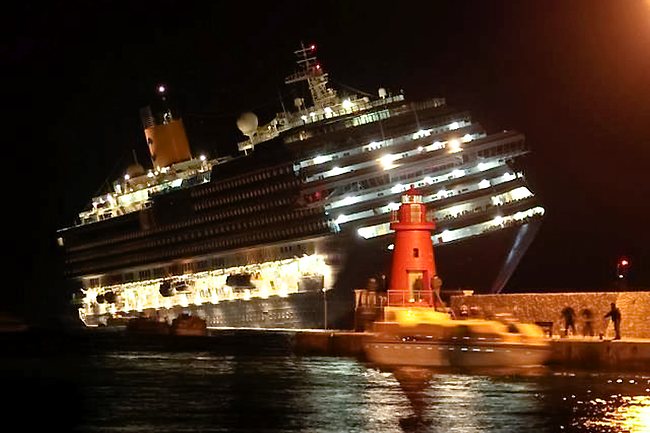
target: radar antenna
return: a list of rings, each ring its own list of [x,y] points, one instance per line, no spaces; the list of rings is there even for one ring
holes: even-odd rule
[[[301,81],[307,81],[308,83],[314,106],[321,109],[336,103],[336,92],[332,89],[327,87],[328,79],[328,74],[323,71],[320,64],[315,57],[316,46],[312,44],[306,47],[301,41],[301,49],[294,51],[298,58],[297,63],[299,66],[300,70],[285,78],[285,83],[289,84]]]

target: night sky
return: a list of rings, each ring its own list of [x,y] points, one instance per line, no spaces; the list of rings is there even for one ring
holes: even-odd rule
[[[510,282],[507,291],[578,289],[588,290],[610,286],[618,257],[626,255],[631,261],[630,285],[650,288],[650,190],[648,179],[650,156],[650,1],[617,0],[561,1],[452,1],[405,1],[237,2],[237,7],[225,2],[174,1],[17,3],[1,18],[3,37],[1,43],[5,168],[5,229],[11,242],[5,243],[9,281],[3,286],[6,309],[31,319],[48,306],[61,304],[63,290],[55,240],[57,228],[68,226],[106,182],[120,176],[135,150],[141,162],[149,163],[138,110],[153,101],[156,84],[165,83],[182,114],[194,154],[204,152],[211,156],[232,154],[240,137],[235,121],[243,111],[255,111],[263,122],[280,109],[279,94],[290,104],[292,95],[282,80],[295,69],[293,52],[301,42],[318,44],[318,55],[334,87],[345,86],[375,94],[381,86],[415,100],[445,96],[449,105],[468,110],[490,133],[509,128],[523,132],[532,151],[528,179],[547,211],[542,228]]]

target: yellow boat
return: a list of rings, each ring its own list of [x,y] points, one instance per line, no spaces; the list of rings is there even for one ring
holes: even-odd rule
[[[542,365],[550,358],[550,343],[541,327],[534,324],[513,322],[505,323],[495,320],[473,319],[454,319],[447,313],[438,311],[430,307],[393,307],[389,306],[384,308],[384,319],[374,323],[371,334],[364,342],[364,349],[367,359],[375,364],[391,366],[460,367],[517,367]]]

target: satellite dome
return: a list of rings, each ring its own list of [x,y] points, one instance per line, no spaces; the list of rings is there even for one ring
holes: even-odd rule
[[[250,138],[256,133],[258,125],[258,118],[254,113],[250,112],[246,112],[239,117],[237,121],[237,125],[239,129],[242,133]]]

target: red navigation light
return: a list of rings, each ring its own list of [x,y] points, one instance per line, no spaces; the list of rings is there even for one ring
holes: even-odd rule
[[[321,67],[318,63],[316,66],[316,69],[320,69]]]
[[[315,50],[316,48],[316,47],[313,43],[310,47],[311,50]]]
[[[622,257],[624,258],[619,258],[618,263],[617,261],[616,271],[618,278],[621,279],[626,278],[629,272],[630,268],[630,261],[626,258]]]

